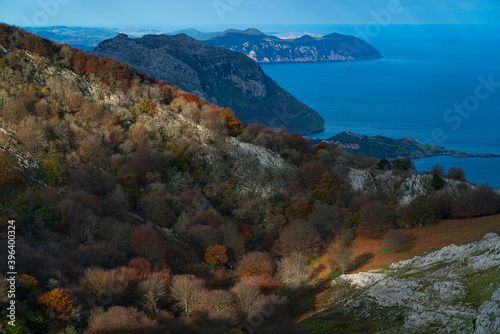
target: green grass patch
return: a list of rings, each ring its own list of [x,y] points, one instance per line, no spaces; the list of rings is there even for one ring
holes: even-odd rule
[[[370,333],[382,331],[402,326],[404,323],[404,318],[400,309],[393,307],[388,308],[372,303],[365,303],[353,308],[340,305],[331,307],[311,316],[300,323],[300,325],[304,333],[322,334],[331,333]]]
[[[463,299],[464,302],[472,305],[473,307],[478,308],[486,301],[490,299],[492,295],[500,286],[500,270],[497,268],[491,268],[487,270],[477,271],[470,270],[463,281],[463,283],[467,291],[467,295]]]
[[[314,293],[308,292],[309,293],[304,293],[297,296],[292,296],[290,297],[292,304],[292,310],[294,318],[298,318],[311,311],[315,309],[316,297]]]

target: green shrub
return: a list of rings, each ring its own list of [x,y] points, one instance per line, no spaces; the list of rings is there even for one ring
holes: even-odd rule
[[[443,189],[445,184],[446,184],[445,180],[438,174],[433,174],[432,183],[435,190],[439,190]]]
[[[415,218],[417,226],[424,226],[432,224],[436,222],[436,218],[434,208],[431,203],[427,196],[423,195],[416,198],[410,202],[409,207]]]
[[[66,174],[65,170],[62,165],[58,158],[52,158],[45,161],[41,163],[40,168],[40,174],[42,178],[48,185],[55,186],[60,186],[62,183]]]

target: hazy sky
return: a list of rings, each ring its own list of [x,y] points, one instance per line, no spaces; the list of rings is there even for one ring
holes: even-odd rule
[[[0,21],[21,26],[48,26],[61,25],[94,27],[98,26],[115,27],[174,27],[183,28],[194,27],[201,28],[209,26],[220,28],[247,26],[306,24],[352,24],[363,25],[375,21],[378,13],[380,22],[395,24],[493,24],[500,18],[500,0],[188,0],[182,1],[170,0],[15,0],[0,0]],[[392,9],[390,16],[382,15],[389,13],[388,9]]]

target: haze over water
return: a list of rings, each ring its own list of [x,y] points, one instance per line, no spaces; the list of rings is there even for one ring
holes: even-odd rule
[[[423,143],[434,143],[449,149],[474,153],[500,153],[500,26],[445,25],[433,26],[388,26],[382,28],[380,34],[368,41],[380,51],[384,58],[377,60],[351,62],[319,63],[262,64],[264,71],[292,94],[321,114],[326,122],[324,132],[312,136],[318,138],[328,138],[342,131],[349,131],[364,135],[381,135],[394,138],[411,137]],[[447,168],[458,166],[464,168],[467,179],[475,183],[500,187],[500,158],[455,158],[446,156],[416,159],[417,170],[429,170],[436,162]],[[478,87],[482,81],[479,77],[496,82],[489,97],[461,113],[453,112],[454,106],[473,101]],[[323,33],[336,32],[359,35],[355,26],[309,26],[296,27],[296,31],[303,31]],[[443,132],[441,136],[432,136],[436,129]],[[489,92],[483,88],[480,93]]]

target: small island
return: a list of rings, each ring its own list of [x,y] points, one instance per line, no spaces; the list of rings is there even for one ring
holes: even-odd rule
[[[457,157],[500,157],[500,155],[492,154],[475,154],[447,149],[436,145],[422,144],[412,138],[407,138],[395,139],[383,136],[373,136],[361,135],[351,132],[345,131],[325,140],[317,139],[313,140],[314,144],[324,143],[337,146],[353,153],[362,153],[366,156],[379,158],[394,159],[404,157],[418,158],[441,155],[449,155]]]

